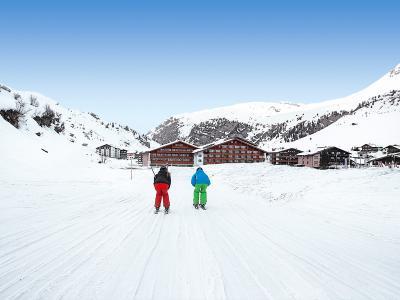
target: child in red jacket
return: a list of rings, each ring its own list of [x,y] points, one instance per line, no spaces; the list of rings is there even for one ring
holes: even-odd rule
[[[167,167],[163,166],[162,166],[159,171],[154,177],[154,186],[156,191],[155,204],[155,209],[156,209],[155,213],[158,213],[160,208],[161,202],[162,199],[163,201],[163,205],[165,209],[165,213],[169,212],[170,203],[169,199],[168,190],[170,188],[171,182],[171,176],[167,169]]]

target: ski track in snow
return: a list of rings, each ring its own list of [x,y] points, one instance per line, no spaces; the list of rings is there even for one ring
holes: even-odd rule
[[[85,180],[47,181],[0,181],[0,299],[400,299],[400,210],[398,202],[400,172],[379,170],[322,171],[284,167],[267,167],[258,163],[251,170],[249,166],[241,166],[239,170],[232,166],[208,166],[213,184],[209,188],[208,211],[195,210],[192,206],[191,168],[172,168],[171,210],[169,215],[153,213],[154,190],[152,186],[152,173],[148,170],[136,170],[133,182],[127,180],[128,176],[99,182]],[[289,189],[280,187],[294,180],[303,181]],[[333,189],[326,185],[332,183]],[[357,184],[362,186],[355,190]]]

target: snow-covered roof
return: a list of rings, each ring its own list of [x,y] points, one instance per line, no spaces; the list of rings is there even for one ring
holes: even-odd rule
[[[283,152],[289,150],[296,150],[302,152],[302,151],[297,148],[293,147],[287,147],[289,148],[284,148],[279,150],[271,151],[267,151],[270,153],[278,153]]]
[[[383,148],[394,147],[400,149],[400,145],[394,144],[390,144],[392,145],[388,145],[385,147]]]
[[[398,153],[393,153],[385,155],[371,159],[367,162],[369,162],[378,160],[389,157],[395,157],[400,158],[400,152],[396,152]]]
[[[98,149],[105,146],[110,146],[111,147],[120,149],[121,148],[117,147],[114,145],[107,143],[105,144],[104,144],[100,146],[96,147],[96,149]]]
[[[305,151],[296,155],[301,156],[314,155],[321,152],[325,150],[328,150],[332,148],[336,148],[340,150],[348,153],[351,153],[347,151],[335,146],[328,146],[324,147],[319,147],[315,149],[307,151]]]
[[[151,152],[168,146],[172,145],[176,143],[183,143],[192,147],[197,148],[195,149],[199,148],[199,147],[184,141],[180,140],[175,140],[175,141],[159,146],[155,148],[154,148],[144,151],[144,153]]]
[[[231,137],[233,138],[221,139],[215,142],[208,144],[205,145],[198,149],[193,151],[193,153],[195,153],[200,152],[215,146],[219,145],[235,140],[239,140],[261,151],[266,152],[268,152],[267,151],[258,147],[253,143],[242,138],[238,137]]]
[[[366,146],[375,147],[379,147],[379,146],[373,143],[368,143],[364,144],[360,147]]]

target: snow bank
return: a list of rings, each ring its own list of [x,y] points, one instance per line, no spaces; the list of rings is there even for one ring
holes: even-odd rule
[[[0,109],[6,110],[10,109],[14,109],[16,108],[16,104],[15,99],[12,98],[11,95],[5,93],[8,93],[0,89]]]

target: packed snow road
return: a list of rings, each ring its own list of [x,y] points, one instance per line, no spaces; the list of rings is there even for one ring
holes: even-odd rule
[[[207,211],[194,210],[192,206],[191,168],[172,168],[171,214],[153,214],[154,193],[151,170],[135,170],[132,182],[125,170],[104,170],[105,175],[94,180],[74,178],[51,180],[0,180],[0,299],[375,299],[400,299],[400,171],[386,169],[321,171],[303,168],[275,167],[262,164],[205,167],[212,180]]]

